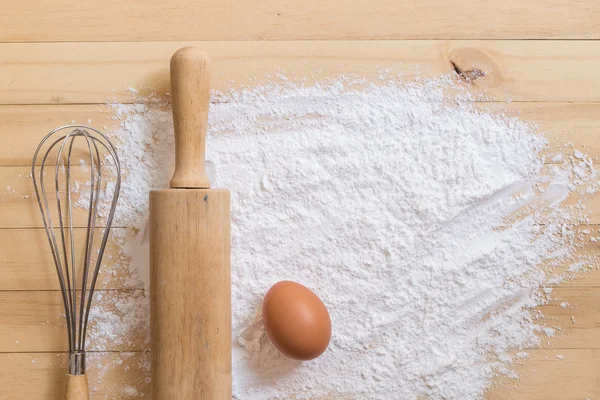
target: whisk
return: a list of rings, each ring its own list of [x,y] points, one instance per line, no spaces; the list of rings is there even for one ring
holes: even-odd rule
[[[65,311],[69,346],[66,400],[87,400],[89,396],[86,368],[86,332],[93,295],[113,219],[121,185],[120,165],[114,146],[104,134],[93,128],[80,125],[68,125],[55,129],[47,134],[36,149],[32,163],[32,177],[39,206],[58,277]],[[75,224],[74,218],[78,215],[85,214],[85,237],[76,243]],[[99,232],[101,239],[98,249],[94,237],[96,229],[105,217],[105,228]],[[74,180],[74,167],[85,171],[86,182]],[[74,194],[81,186],[87,188],[74,199]],[[110,168],[109,174],[103,175],[102,168]],[[83,248],[83,256],[76,256],[79,250]],[[76,141],[84,145],[76,146]],[[79,165],[73,165],[77,160]],[[47,166],[52,170],[46,171]]]

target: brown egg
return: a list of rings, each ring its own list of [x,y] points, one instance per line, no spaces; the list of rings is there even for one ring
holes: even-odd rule
[[[267,334],[278,350],[288,357],[299,360],[311,360],[322,354],[328,346],[331,336],[331,321],[328,311],[322,301],[308,288],[300,284],[290,281],[281,281],[270,288],[265,296],[263,304],[263,318]]]

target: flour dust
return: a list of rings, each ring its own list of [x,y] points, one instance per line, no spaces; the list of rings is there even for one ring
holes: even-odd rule
[[[534,308],[548,301],[547,286],[593,267],[596,261],[577,252],[580,241],[589,239],[575,227],[588,221],[583,203],[568,202],[574,192],[584,199],[597,191],[593,161],[582,152],[563,152],[545,161],[546,140],[530,125],[513,117],[480,112],[467,94],[449,95],[444,90],[453,84],[449,79],[426,80],[409,84],[386,78],[377,85],[340,80],[308,87],[287,84],[214,95],[210,113],[207,164],[214,187],[228,187],[232,193],[232,286],[234,398],[244,399],[312,398],[325,395],[358,399],[481,399],[495,375],[517,378],[510,366],[555,331]],[[172,121],[168,104],[149,100],[135,105],[112,104],[122,125],[110,134],[118,140],[124,178],[116,225],[136,227],[137,236],[118,238],[130,262],[130,272],[147,290],[148,252],[145,228],[148,216],[148,190],[167,187],[173,164]],[[329,348],[318,360],[302,363],[290,361],[278,354],[266,337],[259,312],[263,294],[279,280],[295,280],[311,288],[321,297],[331,313],[334,334]],[[109,336],[127,335],[115,324],[147,332],[147,301],[137,297],[116,300],[124,312],[135,315],[133,328],[124,314],[112,320],[109,311],[94,313],[95,326],[108,330]],[[123,389],[128,396],[143,391],[129,386]]]

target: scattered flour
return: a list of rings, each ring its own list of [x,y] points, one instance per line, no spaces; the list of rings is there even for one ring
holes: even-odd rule
[[[123,390],[123,395],[127,397],[138,397],[140,394],[137,389],[131,386],[125,386],[125,388]]]
[[[546,336],[551,337],[555,336],[556,332],[555,329],[548,327],[543,327],[542,330]]]
[[[124,292],[116,291],[97,291],[94,295],[93,306],[90,312],[89,321],[88,342],[90,350],[112,347],[129,349],[142,346],[149,346],[149,299],[142,290]]]
[[[468,96],[444,94],[449,80],[429,80],[406,85],[389,78],[379,86],[339,79],[328,84],[305,87],[288,84],[212,96],[206,165],[214,187],[229,187],[232,193],[232,288],[234,348],[234,399],[310,398],[327,395],[357,399],[481,399],[493,376],[518,377],[510,369],[512,349],[520,349],[515,358],[528,358],[527,348],[540,346],[539,331],[553,337],[555,329],[542,326],[543,316],[531,309],[547,302],[552,289],[543,286],[566,279],[594,262],[576,257],[577,240],[573,226],[588,222],[582,203],[566,205],[569,194],[577,191],[583,198],[596,177],[591,158],[582,153],[555,155],[551,160],[562,164],[544,165],[542,151],[547,144],[531,125],[510,117],[477,111]],[[135,227],[138,235],[117,237],[130,261],[130,273],[148,284],[147,211],[149,190],[166,187],[172,171],[173,157],[172,121],[168,104],[151,99],[140,105],[113,104],[122,125],[112,134],[119,142],[119,152],[125,175],[116,225]],[[262,297],[271,285],[286,278],[310,286],[330,309],[333,326],[332,344],[322,357],[304,364],[286,359],[275,350],[265,335],[259,313]],[[94,310],[90,343],[104,340],[127,345],[128,330],[147,329],[147,302],[144,295],[117,299],[111,306]],[[565,261],[574,267],[564,272]]]

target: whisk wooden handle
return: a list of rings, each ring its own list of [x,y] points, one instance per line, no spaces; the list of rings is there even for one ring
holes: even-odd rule
[[[170,183],[170,188],[210,188],[210,182],[205,170],[205,146],[210,94],[210,58],[196,47],[186,47],[179,50],[172,56],[170,65],[171,77],[171,89],[176,151],[175,171]]]
[[[67,375],[67,386],[66,391],[65,400],[89,400],[89,392],[87,375],[86,374],[82,375]]]

